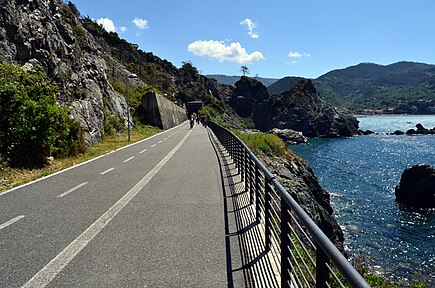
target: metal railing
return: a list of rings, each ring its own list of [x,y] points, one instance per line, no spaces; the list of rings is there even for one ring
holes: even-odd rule
[[[209,126],[234,162],[241,179],[245,185],[245,191],[249,192],[251,205],[255,205],[255,215],[258,225],[263,225],[265,250],[270,251],[281,276],[281,287],[370,287],[362,277],[336,247],[270,172],[240,139],[228,130],[217,124],[210,121]]]

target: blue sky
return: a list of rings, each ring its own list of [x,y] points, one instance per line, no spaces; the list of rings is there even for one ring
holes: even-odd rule
[[[72,0],[83,16],[89,16],[99,22],[108,30],[113,30],[129,42],[138,44],[141,49],[168,60],[179,68],[182,61],[190,61],[203,74],[241,75],[240,66],[245,65],[249,68],[251,76],[278,78],[289,76],[298,76],[315,78],[333,69],[343,68],[363,62],[371,62],[384,65],[400,61],[411,61],[435,64],[435,1],[427,0],[402,1],[372,0],[357,1],[353,0],[311,0],[297,1],[285,0],[281,1],[271,0],[264,1],[226,0],[211,1],[207,0],[125,0],[121,1],[105,0]]]

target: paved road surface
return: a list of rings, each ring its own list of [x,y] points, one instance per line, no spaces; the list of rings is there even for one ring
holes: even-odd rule
[[[173,129],[75,168],[18,189],[0,195],[0,287],[225,287],[229,286],[227,268],[222,187],[218,161],[206,131],[202,126],[196,126],[189,131],[187,123]]]

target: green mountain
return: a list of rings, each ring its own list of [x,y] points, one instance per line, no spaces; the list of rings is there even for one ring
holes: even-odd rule
[[[382,109],[395,108],[395,113],[429,113],[429,107],[435,105],[435,65],[411,62],[400,62],[388,65],[380,65],[372,63],[363,63],[343,69],[339,69],[331,71],[321,76],[314,80],[316,88],[325,100],[338,107],[347,108],[353,111],[360,111],[366,109]],[[275,94],[285,91],[289,91],[298,78],[294,77],[285,77],[267,88],[270,93]]]
[[[281,79],[273,83],[267,87],[268,91],[271,95],[274,94],[279,94],[282,92],[286,91],[290,91],[292,87],[298,83],[300,81],[306,79],[301,77],[288,76]]]
[[[242,76],[231,76],[216,74],[212,74],[208,75],[205,75],[208,77],[217,80],[219,83],[229,85],[233,85],[242,78],[240,77]],[[268,87],[280,79],[271,78],[254,77],[252,77],[255,79],[259,81],[265,86]]]

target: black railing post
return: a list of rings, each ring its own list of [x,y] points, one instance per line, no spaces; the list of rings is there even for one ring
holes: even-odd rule
[[[270,250],[271,244],[271,188],[271,181],[272,180],[267,177],[265,179],[265,248],[266,250]]]
[[[260,217],[260,169],[257,164],[256,166],[255,164],[255,204],[256,222],[259,223],[260,223],[261,218]]]
[[[290,224],[291,218],[289,213],[290,213],[288,204],[286,203],[284,199],[281,199],[281,242],[280,246],[281,250],[281,288],[286,288],[291,286],[290,283],[291,280],[290,275],[290,267],[289,263],[291,255],[290,254],[290,241],[291,233]]]
[[[244,176],[245,170],[245,157],[246,153],[245,148],[241,145],[240,144],[241,150],[241,164],[240,162],[241,167],[241,171],[240,173],[241,177],[241,181],[243,182],[245,178],[245,174]]]
[[[251,205],[254,204],[255,191],[256,187],[255,177],[254,170],[255,166],[256,166],[254,162],[251,159],[250,164],[249,174],[251,179],[250,194],[250,203]]]
[[[245,166],[245,191],[248,192],[250,191],[250,182],[251,180],[249,176],[249,172],[251,159],[250,158],[248,152],[246,152],[245,157],[246,157]]]
[[[328,257],[319,245],[317,243],[316,248],[316,288],[323,288],[328,287],[327,284],[329,276],[329,272],[327,267],[326,265],[329,261]]]

